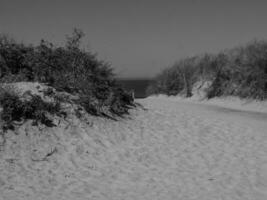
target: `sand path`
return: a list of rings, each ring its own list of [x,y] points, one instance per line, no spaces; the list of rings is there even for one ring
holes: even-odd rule
[[[131,118],[115,122],[108,120],[96,121],[89,133],[83,133],[77,138],[66,141],[65,150],[69,153],[56,156],[45,163],[38,164],[34,163],[30,168],[24,167],[30,176],[36,176],[37,172],[33,172],[36,168],[44,170],[40,173],[40,178],[33,178],[36,182],[17,174],[21,179],[29,180],[27,184],[19,187],[14,183],[12,191],[8,191],[7,184],[1,188],[1,178],[0,182],[0,199],[19,199],[80,199],[130,200],[225,200],[244,199],[253,200],[267,200],[267,115],[249,112],[240,112],[217,107],[190,103],[169,101],[165,99],[144,99],[139,101],[147,110],[132,111]],[[45,178],[52,173],[50,179]]]

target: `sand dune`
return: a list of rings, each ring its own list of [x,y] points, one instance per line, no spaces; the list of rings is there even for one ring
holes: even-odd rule
[[[138,109],[131,111],[130,117],[116,121],[90,117],[85,120],[79,120],[73,117],[60,122],[57,128],[33,127],[28,122],[15,132],[9,132],[5,146],[1,146],[0,157],[0,199],[47,200],[57,199],[68,200],[80,199],[113,200],[169,200],[203,200],[236,199],[263,200],[267,199],[267,115],[247,112],[236,112],[214,106],[194,104],[189,102],[180,102],[157,98],[138,100],[147,110]]]

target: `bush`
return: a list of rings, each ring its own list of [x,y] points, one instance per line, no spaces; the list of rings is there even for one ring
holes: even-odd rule
[[[62,47],[58,47],[49,42],[42,40],[39,45],[35,46],[20,44],[5,36],[0,37],[0,64],[1,74],[0,81],[3,82],[30,81],[36,81],[46,83],[59,91],[64,91],[82,97],[81,105],[85,107],[88,112],[99,116],[102,111],[102,106],[109,107],[112,112],[122,114],[127,113],[127,109],[121,112],[121,108],[128,104],[133,102],[128,102],[122,97],[128,95],[125,91],[118,93],[116,92],[119,88],[114,77],[113,71],[109,64],[103,61],[97,59],[96,55],[81,48],[80,47],[81,40],[84,35],[82,31],[75,29],[72,35],[67,37],[66,45]],[[109,99],[114,98],[116,108],[111,104],[112,100]],[[115,93],[123,96],[119,97],[114,96]]]
[[[2,90],[0,94],[0,104],[2,108],[1,117],[4,123],[3,130],[12,129],[15,127],[13,125],[15,121],[21,121],[29,119],[34,120],[34,124],[41,123],[49,127],[54,126],[51,119],[49,119],[48,115],[61,115],[60,107],[60,103],[58,102],[52,103],[44,102],[41,98],[41,97],[36,95],[32,95],[30,100],[22,100],[15,94],[8,92]]]
[[[244,98],[253,98],[262,100],[267,99],[267,42],[263,41],[253,41],[243,47],[239,47],[225,51],[215,55],[209,54],[183,59],[178,62],[170,68],[163,70],[155,79],[154,83],[149,86],[148,94],[155,93],[153,94],[161,93],[169,95],[183,94],[187,97],[192,96],[192,86],[198,81],[213,81],[207,92],[207,97],[212,98],[218,96],[234,95]]]

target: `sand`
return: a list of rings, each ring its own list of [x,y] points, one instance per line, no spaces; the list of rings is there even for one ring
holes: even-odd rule
[[[16,132],[10,132],[4,146],[0,147],[0,199],[7,200],[77,200],[153,200],[234,200],[267,200],[267,114],[229,109],[216,106],[154,97],[137,101],[147,109],[132,110],[129,117],[115,121],[90,117],[85,120],[80,120],[73,117],[61,121],[56,128],[32,127],[29,122],[20,127]]]

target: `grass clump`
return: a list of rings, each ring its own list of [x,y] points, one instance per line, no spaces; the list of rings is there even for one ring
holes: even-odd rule
[[[148,95],[153,94],[158,94],[160,93],[170,95],[184,94],[184,96],[189,97],[192,95],[192,89],[194,84],[200,81],[205,82],[210,82],[212,83],[207,90],[207,98],[231,95],[243,98],[252,98],[260,100],[267,99],[267,41],[253,41],[244,46],[226,50],[217,54],[208,54],[182,59],[171,67],[162,71],[159,75],[155,77],[154,82],[147,88]]]

